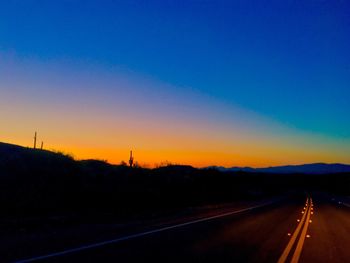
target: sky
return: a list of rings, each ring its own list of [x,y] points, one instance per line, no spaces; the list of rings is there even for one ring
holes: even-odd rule
[[[1,3],[0,14],[0,141],[32,147],[34,131],[38,131],[38,142],[44,141],[44,148],[69,153],[78,159],[94,158],[106,160],[116,164],[129,159],[129,151],[134,150],[135,160],[141,165],[151,167],[165,163],[186,164],[201,167],[213,165],[224,166],[246,166],[259,167],[317,162],[335,162],[350,163],[350,48],[350,3],[344,0],[226,1],[195,0],[191,1],[90,1],[66,0],[60,1],[30,0],[22,1],[12,0]]]

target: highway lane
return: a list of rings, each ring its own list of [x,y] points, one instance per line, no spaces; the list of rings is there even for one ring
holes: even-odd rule
[[[44,262],[164,262],[230,262],[234,261],[239,262],[277,262],[278,258],[289,241],[288,233],[292,232],[297,224],[296,218],[302,209],[305,199],[287,200],[271,206],[242,213],[229,215],[210,220],[187,225],[115,243],[50,258],[41,261]]]
[[[223,214],[201,220],[196,220],[167,227],[144,232],[139,232],[131,238],[122,239],[99,246],[70,252],[46,258],[36,262],[180,262],[279,262],[320,262],[350,262],[350,252],[348,248],[350,243],[350,209],[336,201],[332,202],[330,197],[323,195],[313,195],[312,199],[298,198],[288,199],[266,207],[238,213]],[[288,249],[287,255],[283,258],[282,254]]]
[[[337,199],[333,200],[328,196],[323,195],[319,195],[313,197],[314,203],[314,212],[308,233],[311,238],[306,239],[303,250],[301,255],[300,262],[328,262],[337,263],[350,262],[350,208],[343,204],[339,204]]]
[[[19,259],[36,257],[38,255],[42,255],[51,254],[56,251],[66,251],[88,245],[100,244],[112,240],[132,235],[173,226],[198,220],[211,218],[241,211],[248,207],[252,207],[275,201],[277,199],[266,199],[268,200],[240,201],[231,203],[210,205],[197,207],[191,207],[181,210],[174,211],[167,214],[159,214],[151,217],[146,216],[141,219],[136,218],[127,221],[114,219],[102,216],[95,219],[89,217],[85,218],[65,218],[64,221],[51,221],[44,218],[32,226],[23,224],[14,228],[11,224],[7,225],[2,223],[0,233],[0,262],[12,262]]]

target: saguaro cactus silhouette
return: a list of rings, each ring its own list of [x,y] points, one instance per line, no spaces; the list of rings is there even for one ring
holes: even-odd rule
[[[36,144],[37,136],[37,132],[35,132],[34,139],[34,149],[36,149]]]
[[[43,150],[43,140],[41,143],[41,148],[39,149]]]
[[[134,162],[134,158],[132,154],[132,149],[130,152],[130,156],[129,163],[130,167],[132,167]]]

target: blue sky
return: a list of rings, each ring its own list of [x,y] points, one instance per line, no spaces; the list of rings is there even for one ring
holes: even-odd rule
[[[185,89],[194,90],[227,105],[235,105],[269,118],[294,129],[335,138],[350,139],[350,125],[348,119],[350,109],[348,101],[350,96],[350,3],[346,1],[327,1],[317,0],[293,1],[153,1],[7,1],[0,6],[0,52],[4,54],[14,54],[19,58],[54,63],[59,60],[69,64],[79,63],[107,69],[119,69]]]

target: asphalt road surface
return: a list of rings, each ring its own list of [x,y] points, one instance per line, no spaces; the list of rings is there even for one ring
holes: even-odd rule
[[[347,203],[341,202],[336,198],[320,194],[314,194],[301,198],[288,198],[270,203],[269,202],[203,217],[185,221],[160,227],[140,229],[109,239],[60,250],[20,259],[13,260],[19,262],[281,262],[350,262],[350,208]]]

